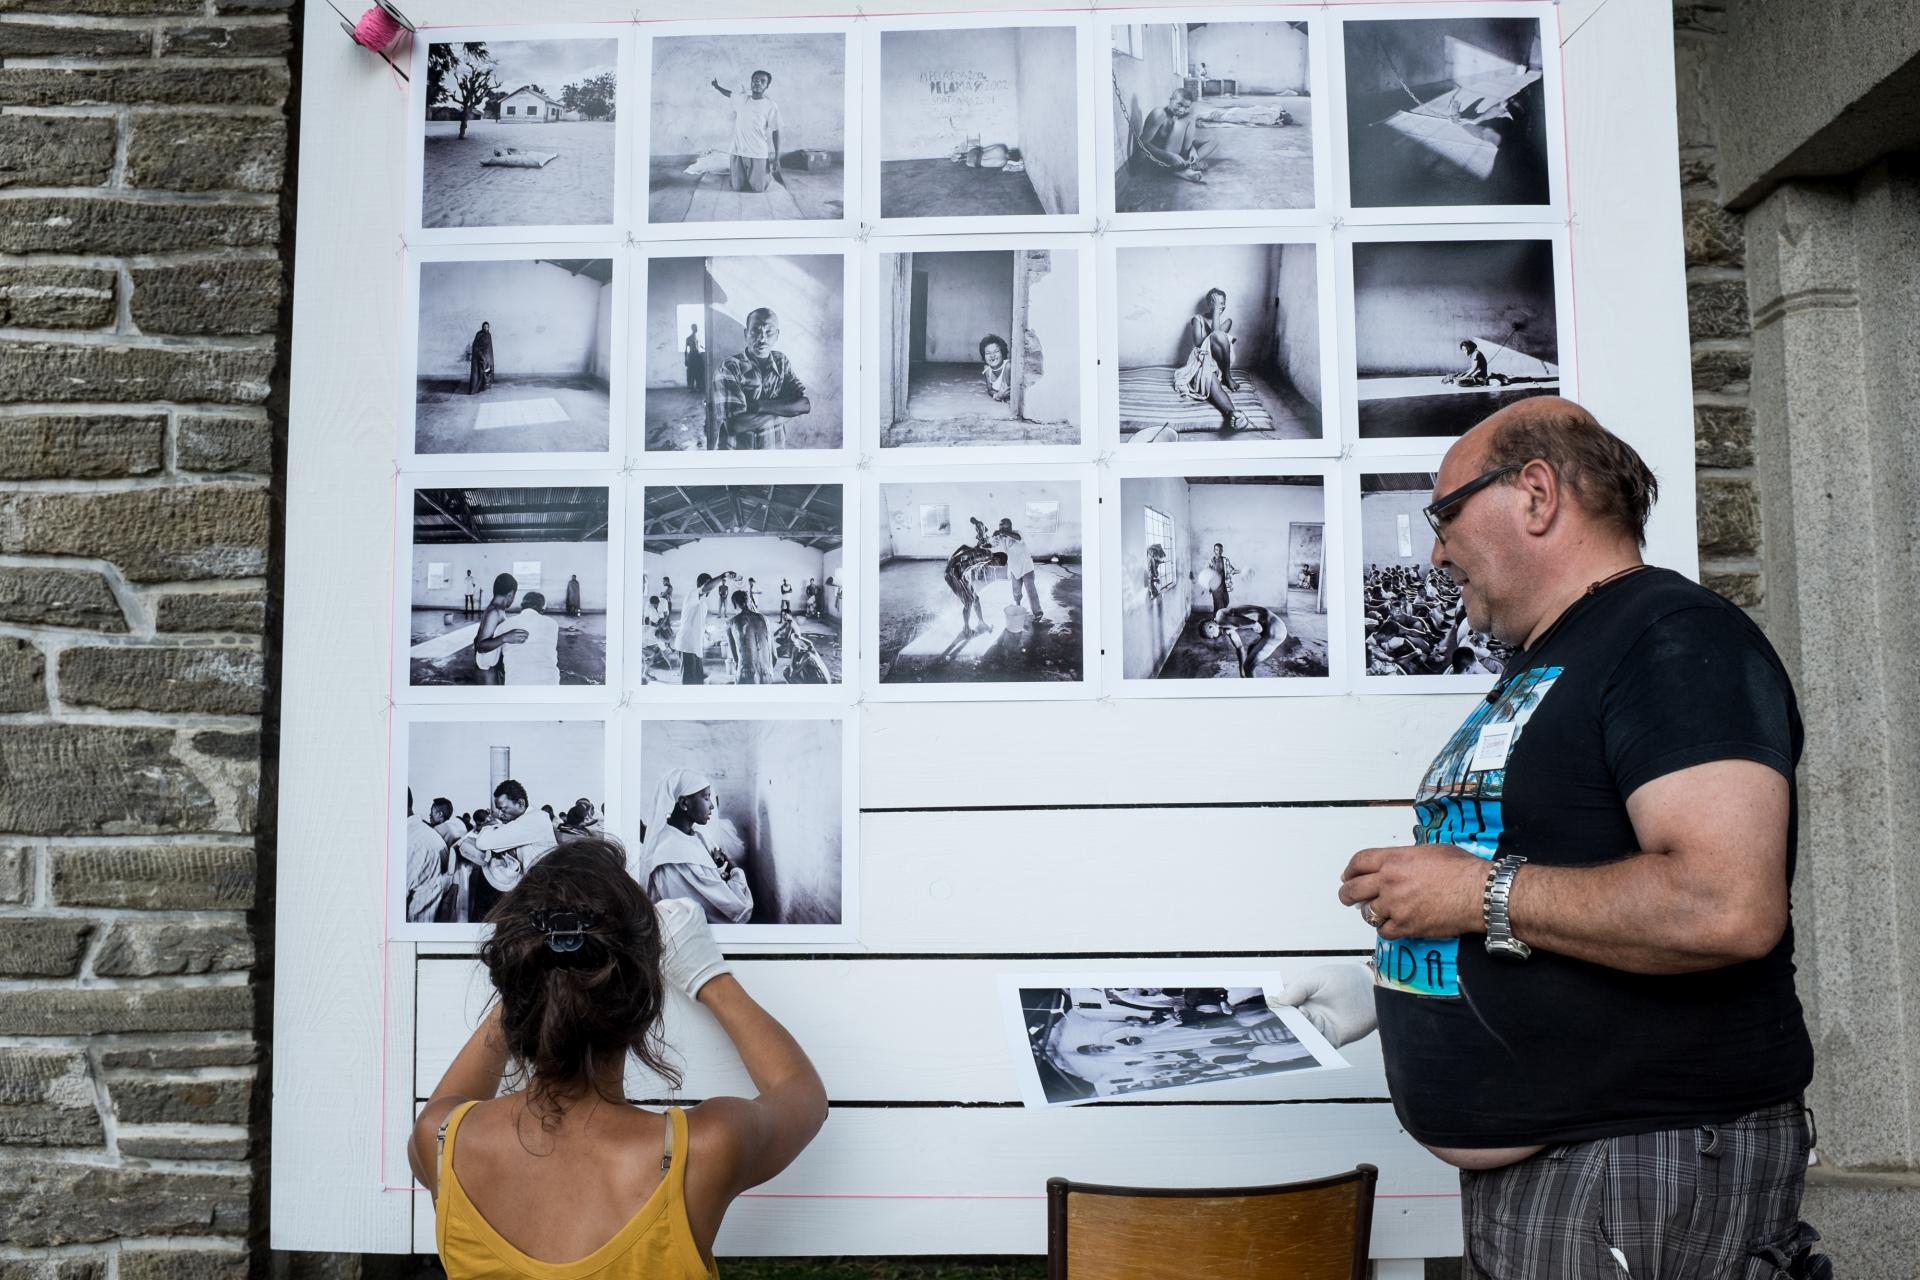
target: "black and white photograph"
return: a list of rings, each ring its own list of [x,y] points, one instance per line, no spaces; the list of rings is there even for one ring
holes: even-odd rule
[[[600,257],[426,261],[419,264],[415,372],[414,453],[424,455],[515,453],[606,453],[610,448],[611,393],[616,364],[614,261]]]
[[[963,482],[944,480],[879,484],[877,681],[883,685],[1078,685],[1086,679],[1083,485],[1076,479]]]
[[[653,257],[647,260],[645,431],[647,452],[835,450],[843,446],[848,388],[845,335],[846,263],[841,253]]]
[[[1079,114],[1077,28],[1069,24],[890,30],[879,33],[879,216],[886,219],[1073,215],[1082,210]]]
[[[1214,22],[1112,24],[1111,41],[1115,157],[1114,186],[1116,213],[1181,213],[1311,209],[1317,203],[1309,26],[1306,21]]]
[[[1353,315],[1358,435],[1361,440],[1459,436],[1498,409],[1530,396],[1560,393],[1561,379],[1554,241],[1544,239],[1363,241],[1353,243]]]
[[[662,484],[650,479],[644,495],[642,622],[644,632],[642,683],[663,686],[730,685],[823,687],[844,682],[844,619],[849,595],[844,554],[844,487],[838,483]]]
[[[618,39],[494,40],[430,43],[425,60],[425,100],[421,224],[425,228],[607,225],[616,221]]]
[[[1450,17],[1376,20],[1349,18],[1344,23],[1347,137],[1350,196],[1354,208],[1465,206],[1545,206],[1551,201],[1548,137],[1551,111],[1558,111],[1558,89],[1546,83],[1541,23],[1536,17]]]
[[[1489,635],[1469,627],[1460,589],[1447,571],[1432,564],[1435,535],[1423,511],[1435,496],[1436,474],[1429,472],[1370,472],[1359,474],[1360,573],[1359,580],[1364,674],[1368,677],[1422,677],[1409,685],[1432,683],[1434,677],[1457,676],[1485,684],[1500,675],[1511,650]]]
[[[648,220],[654,224],[841,220],[846,217],[847,119],[847,37],[841,33],[740,33],[654,37],[649,91]]]
[[[1241,474],[1208,476],[1128,476],[1120,479],[1120,556],[1118,588],[1122,677],[1127,680],[1180,681],[1209,680],[1260,681],[1329,676],[1328,525],[1325,478],[1318,474]]]
[[[755,717],[747,718],[646,718],[641,725],[637,780],[640,823],[637,877],[651,899],[683,898],[700,904],[721,940],[766,940],[771,937],[842,936],[852,924],[853,885],[844,721],[838,717]]]
[[[1261,987],[1122,987],[1027,985],[1035,979],[1002,978],[1004,997],[1016,1000],[1022,1051],[1021,1092],[1028,1105],[1049,1106],[1082,1104],[1197,1085],[1209,1085],[1347,1065],[1293,1008],[1270,1009]]]
[[[879,440],[881,448],[1077,445],[1082,439],[1083,326],[1082,255],[1076,248],[1026,248],[914,251],[879,254]]]
[[[404,784],[395,803],[404,802],[405,861],[400,892],[404,920],[408,926],[481,925],[493,907],[540,858],[567,841],[608,835],[606,729],[602,719],[415,718],[405,724]]]
[[[516,691],[608,684],[610,490],[600,485],[503,488],[416,487],[412,492],[407,671],[410,686],[479,686]]]
[[[1123,246],[1116,250],[1115,312],[1119,430],[1124,444],[1318,441],[1323,435],[1319,264],[1313,243],[1187,243]]]

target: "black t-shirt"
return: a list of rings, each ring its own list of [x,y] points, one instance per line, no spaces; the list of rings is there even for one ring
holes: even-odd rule
[[[1479,934],[1448,940],[1402,939],[1378,943],[1376,999],[1391,1097],[1408,1132],[1431,1146],[1483,1147],[1568,1142],[1719,1122],[1798,1095],[1811,1078],[1812,1050],[1794,988],[1791,927],[1762,959],[1690,974],[1639,975],[1539,950],[1523,963],[1490,957]],[[1788,676],[1763,634],[1734,605],[1669,570],[1644,569],[1603,586],[1575,603],[1532,652],[1516,655],[1494,694],[1477,706],[1429,767],[1416,797],[1416,842],[1456,844],[1486,857],[1520,853],[1539,866],[1578,866],[1618,859],[1639,850],[1625,798],[1650,780],[1702,763],[1731,759],[1757,760],[1792,779],[1802,746],[1802,728]],[[1787,875],[1791,878],[1798,826],[1796,801],[1789,816]]]

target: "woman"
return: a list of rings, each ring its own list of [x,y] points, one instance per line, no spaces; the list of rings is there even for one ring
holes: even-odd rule
[[[1173,387],[1183,399],[1209,402],[1222,414],[1223,426],[1234,431],[1246,429],[1251,425],[1246,415],[1237,410],[1231,393],[1237,388],[1232,375],[1232,319],[1226,315],[1227,294],[1216,286],[1205,294],[1200,312],[1190,322],[1191,349],[1185,361],[1173,374]]]
[[[479,394],[489,389],[493,383],[495,374],[493,341],[490,329],[490,322],[483,322],[470,343],[467,394]]]
[[[988,396],[995,401],[1008,401],[1011,391],[1011,366],[1007,341],[996,334],[989,334],[981,339],[977,347],[982,363],[982,376]]]
[[[784,1170],[816,1134],[827,1116],[824,1089],[802,1049],[736,982],[693,903],[650,905],[626,870],[623,849],[609,840],[569,843],[536,865],[488,917],[495,930],[481,951],[497,1001],[436,1087],[413,1128],[407,1151],[414,1175],[436,1198],[438,1251],[450,1279],[556,1276],[714,1278],[711,1244],[734,1197]],[[759,1093],[753,1098],[715,1097],[688,1111],[647,1111],[624,1102],[623,1076],[630,1053],[651,1073],[678,1087],[658,1034],[670,986],[707,1008],[731,1040]],[[519,1065],[522,1086],[496,1097],[509,1057]]]
[[[753,913],[754,897],[746,875],[696,829],[709,823],[717,807],[708,777],[693,768],[669,768],[656,787],[645,820],[641,881],[652,900],[691,899],[703,907],[707,921],[718,923],[746,923]]]

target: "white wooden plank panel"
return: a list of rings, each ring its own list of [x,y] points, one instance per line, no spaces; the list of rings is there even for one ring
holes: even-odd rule
[[[997,977],[1010,972],[1056,972],[1064,967],[1119,973],[1205,974],[1224,971],[1270,973],[1281,979],[1328,960],[1115,960],[1064,965],[1056,960],[752,960],[736,961],[736,971],[747,989],[795,1035],[820,1070],[830,1098],[843,1101],[1010,1102],[1019,1100],[1017,1065],[1005,1029]],[[416,1093],[427,1097],[479,1020],[492,990],[476,961],[427,959],[419,964]],[[1349,1069],[1273,1075],[1192,1087],[1164,1097],[1215,1101],[1315,1098],[1386,1098],[1377,1036],[1348,1047]],[[694,1098],[752,1092],[752,1086],[730,1043],[704,1009],[678,997],[669,1002],[663,1030],[686,1076],[678,1096]],[[628,1096],[649,1099],[669,1096],[665,1083],[630,1063]]]
[[[1075,1108],[1058,1110],[937,1108],[834,1110],[820,1136],[785,1174],[733,1204],[715,1246],[719,1256],[776,1256],[836,1253],[854,1238],[876,1254],[988,1254],[1045,1252],[1044,1180],[1052,1175],[1123,1184],[1176,1186],[1261,1184],[1323,1176],[1369,1162],[1381,1169],[1373,1236],[1374,1256],[1413,1258],[1459,1252],[1458,1175],[1404,1135],[1387,1104],[1318,1104],[1254,1109],[1227,1107]],[[423,1202],[417,1243],[432,1248],[431,1208]]]

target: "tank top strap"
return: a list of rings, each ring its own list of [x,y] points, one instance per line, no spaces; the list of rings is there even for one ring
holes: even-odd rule
[[[457,1131],[467,1112],[477,1105],[478,1099],[471,1099],[456,1106],[439,1129],[437,1138],[436,1167],[436,1199],[440,1198],[451,1180],[454,1186],[458,1184],[457,1175],[453,1175],[451,1154],[457,1137]]]
[[[670,1198],[684,1202],[686,1171],[690,1146],[688,1121],[684,1109],[674,1107],[666,1110],[667,1123],[663,1133],[662,1167]]]

